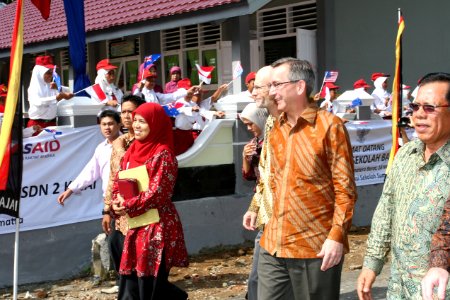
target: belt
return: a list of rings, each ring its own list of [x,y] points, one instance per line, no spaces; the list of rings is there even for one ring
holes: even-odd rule
[[[45,123],[56,122],[56,118],[48,120],[46,119],[34,119],[34,121],[43,122]]]

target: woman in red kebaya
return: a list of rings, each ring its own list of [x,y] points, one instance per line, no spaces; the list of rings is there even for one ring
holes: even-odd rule
[[[169,272],[172,266],[184,267],[188,265],[188,260],[181,222],[175,207],[171,199],[177,175],[178,165],[173,148],[172,126],[169,118],[159,104],[153,103],[147,103],[138,107],[133,114],[133,127],[135,140],[123,157],[120,168],[122,170],[131,169],[145,165],[149,179],[148,190],[141,192],[136,196],[124,200],[119,193],[118,175],[113,186],[114,214],[122,215],[126,213],[128,217],[133,218],[145,214],[151,209],[157,209],[160,221],[129,229],[125,239],[120,268],[121,279],[120,277],[119,299],[139,299],[143,300],[168,299],[187,299],[187,293],[168,282]]]

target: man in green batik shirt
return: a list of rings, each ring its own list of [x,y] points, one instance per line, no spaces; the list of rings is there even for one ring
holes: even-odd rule
[[[387,299],[421,299],[421,281],[428,269],[431,239],[433,234],[438,228],[445,203],[450,191],[450,74],[444,73],[433,73],[427,75],[420,81],[418,95],[411,107],[413,111],[412,119],[419,139],[408,143],[399,150],[389,173],[380,199],[373,218],[371,232],[368,239],[367,249],[362,271],[358,279],[357,290],[359,299],[371,299],[371,288],[376,276],[380,273],[388,254],[392,249],[391,266],[391,274],[388,286]],[[449,296],[450,289],[448,285],[447,290]]]

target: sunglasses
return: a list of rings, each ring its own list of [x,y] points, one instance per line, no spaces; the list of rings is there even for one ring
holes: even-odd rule
[[[450,105],[442,105],[438,106],[436,105],[426,104],[410,103],[409,105],[411,109],[415,112],[417,112],[421,106],[423,108],[424,112],[428,113],[432,113],[435,112],[436,108],[443,107],[450,107]]]

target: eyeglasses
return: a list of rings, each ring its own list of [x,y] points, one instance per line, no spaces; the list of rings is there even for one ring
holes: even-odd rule
[[[299,81],[301,80],[290,80],[292,81],[278,82],[273,82],[270,87],[274,87],[272,88],[277,89],[281,86],[285,84],[294,83],[298,82]]]
[[[262,89],[267,87],[268,88],[270,89],[271,85],[269,84],[265,85],[259,86],[258,85],[254,85],[254,90],[262,90]]]
[[[436,105],[426,104],[410,103],[409,105],[411,109],[415,112],[417,112],[418,111],[420,107],[422,107],[425,113],[431,113],[435,112],[436,108],[443,107],[450,107],[450,105],[442,105],[438,106]]]

